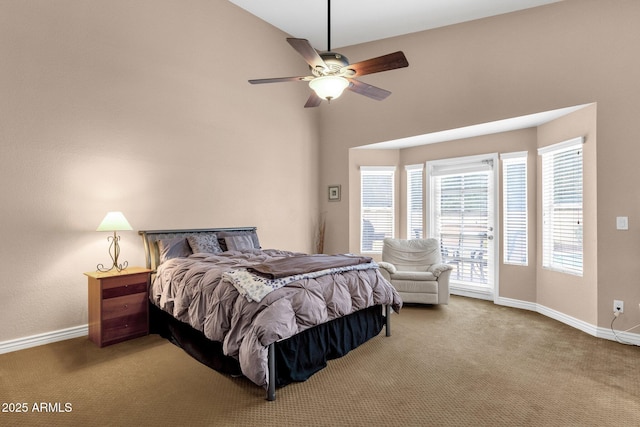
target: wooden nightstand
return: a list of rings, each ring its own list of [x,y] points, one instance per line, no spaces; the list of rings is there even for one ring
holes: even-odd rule
[[[139,267],[130,267],[120,272],[114,271],[105,273],[99,272],[90,272],[84,273],[88,278],[88,305],[89,339],[101,347],[148,334],[148,286],[151,270]]]

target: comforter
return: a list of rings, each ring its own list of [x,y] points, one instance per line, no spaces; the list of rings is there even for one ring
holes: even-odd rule
[[[224,353],[237,359],[244,375],[256,384],[264,387],[268,387],[268,375],[267,348],[271,343],[288,338],[309,328],[374,305],[390,304],[397,313],[403,305],[398,294],[389,282],[384,279],[374,263],[361,262],[355,265],[327,269],[278,279],[285,282],[284,286],[275,288],[264,294],[259,301],[247,297],[238,282],[233,280],[233,274],[239,272],[259,271],[261,267],[287,258],[304,255],[286,251],[268,249],[257,250],[230,251],[217,254],[194,254],[187,258],[173,258],[159,266],[150,290],[150,299],[156,306],[203,333],[208,338],[222,343]]]

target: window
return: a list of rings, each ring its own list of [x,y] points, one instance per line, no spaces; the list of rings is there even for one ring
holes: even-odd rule
[[[544,268],[582,276],[583,268],[583,137],[539,149],[542,161],[543,235],[543,257],[542,264]]]
[[[503,260],[505,264],[528,266],[528,230],[527,223],[528,219],[527,210],[527,151],[523,152],[502,154],[503,194],[503,231],[504,247]]]
[[[375,167],[361,166],[361,218],[362,222],[361,235],[361,252],[367,252],[382,253],[382,240],[386,237],[394,237],[394,215],[395,207],[394,181],[395,167]]]
[[[423,164],[417,165],[405,166],[407,177],[407,239],[422,238],[424,237],[423,228]]]

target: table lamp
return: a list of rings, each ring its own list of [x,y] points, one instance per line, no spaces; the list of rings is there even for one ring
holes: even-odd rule
[[[96,230],[97,231],[106,231],[113,232],[113,236],[109,236],[106,240],[110,241],[109,253],[114,264],[108,269],[102,264],[97,264],[97,271],[106,272],[116,269],[119,273],[128,266],[128,261],[121,264],[118,263],[118,259],[120,252],[119,242],[120,236],[115,232],[125,230],[132,230],[132,227],[121,212],[108,212]]]

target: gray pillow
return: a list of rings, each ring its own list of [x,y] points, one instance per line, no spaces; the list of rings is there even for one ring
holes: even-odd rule
[[[235,250],[250,249],[254,249],[254,243],[252,237],[246,234],[244,235],[240,235],[228,236],[224,238],[227,248],[229,251]]]
[[[225,239],[228,237],[237,236],[250,236],[252,243],[252,249],[260,249],[261,247],[256,231],[254,230],[247,231],[246,229],[241,231],[222,231],[217,233],[218,239],[221,247],[223,251],[231,249],[227,247]]]
[[[170,259],[174,258],[183,257],[187,257],[192,254],[191,248],[184,237],[175,237],[177,238],[166,239],[162,239],[157,241],[159,256],[160,264]]]
[[[198,234],[194,234],[187,237],[188,242],[194,254],[195,253],[210,253],[214,254],[222,252],[222,250],[218,242],[217,234],[213,233],[200,233]]]

